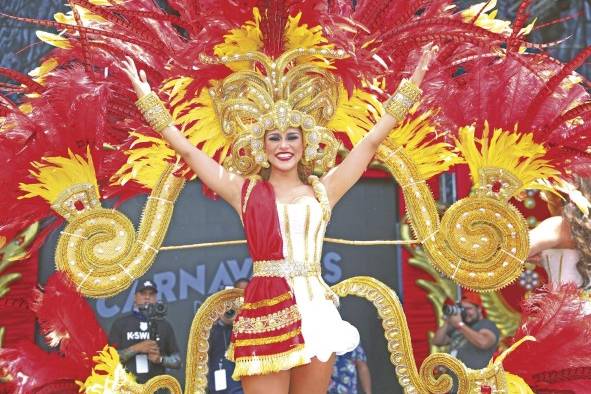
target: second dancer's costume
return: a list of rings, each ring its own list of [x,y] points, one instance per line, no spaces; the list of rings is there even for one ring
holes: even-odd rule
[[[541,252],[541,264],[546,271],[549,284],[525,300],[522,307],[522,323],[516,335],[515,341],[530,335],[536,340],[523,343],[505,358],[503,365],[506,370],[523,378],[536,393],[547,394],[553,393],[576,394],[588,393],[591,382],[591,347],[589,343],[589,333],[591,333],[591,303],[589,295],[589,264],[591,257],[588,241],[591,237],[591,221],[588,216],[588,209],[591,204],[591,183],[587,180],[581,179],[580,189],[583,194],[585,204],[578,207],[570,199],[563,210],[563,216],[569,223],[573,240],[577,249],[548,249]]]

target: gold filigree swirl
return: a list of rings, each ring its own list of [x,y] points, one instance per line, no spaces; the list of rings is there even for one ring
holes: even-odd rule
[[[521,272],[529,249],[527,233],[528,229],[527,224],[517,209],[508,203],[487,197],[477,197],[473,196],[461,200],[452,205],[443,216],[440,230],[435,240],[427,239],[425,245],[431,256],[440,261],[447,261],[438,268],[451,279],[465,285],[465,287],[477,290],[495,290],[510,284]]]
[[[457,202],[448,209],[440,221],[435,201],[424,179],[421,179],[413,162],[405,153],[403,147],[387,147],[383,145],[378,150],[377,155],[399,184],[403,192],[411,225],[416,239],[423,244],[431,262],[436,269],[466,288],[478,291],[491,291],[504,287],[516,279],[520,273],[529,248],[527,224],[516,208],[509,203],[485,196],[469,196]]]
[[[129,287],[135,279],[142,276],[150,267],[165,236],[172,214],[175,202],[184,184],[184,180],[173,175],[174,167],[170,166],[162,175],[160,180],[148,198],[137,235],[131,221],[123,214],[117,211],[103,208],[94,208],[73,217],[61,233],[57,246],[55,257],[58,269],[67,273],[82,294],[89,297],[107,297],[112,296]]]

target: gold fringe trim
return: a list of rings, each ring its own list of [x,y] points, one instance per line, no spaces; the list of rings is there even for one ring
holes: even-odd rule
[[[304,352],[304,345],[300,344],[285,352],[272,355],[262,356],[241,357],[236,360],[236,364],[232,378],[235,380],[239,380],[241,376],[250,376],[267,374],[287,370],[305,364],[309,362],[309,358],[305,357]]]
[[[276,343],[283,342],[296,336],[301,333],[301,327],[281,335],[268,337],[237,340],[234,342],[234,346],[237,347],[264,345],[272,344]]]
[[[264,300],[252,303],[244,303],[241,308],[249,310],[252,309],[257,309],[263,307],[273,306],[292,298],[292,292],[287,292],[276,297],[269,299],[264,299]]]

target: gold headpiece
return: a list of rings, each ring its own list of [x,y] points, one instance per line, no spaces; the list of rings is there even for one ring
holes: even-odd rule
[[[305,145],[303,161],[305,165],[311,167],[318,165],[321,171],[325,171],[333,165],[339,145],[331,130],[324,127],[333,117],[338,105],[340,81],[329,71],[323,58],[344,58],[346,53],[342,50],[298,48],[285,52],[275,60],[260,52],[254,52],[218,58],[201,55],[201,62],[212,64],[222,64],[247,61],[251,63],[252,69],[235,72],[213,87],[209,89],[224,134],[234,140],[231,150],[231,155],[224,164],[229,168],[244,175],[250,175],[269,165],[264,150],[264,136],[266,131],[278,129],[283,131],[290,127],[301,127]],[[295,60],[303,56],[316,58],[298,64]]]

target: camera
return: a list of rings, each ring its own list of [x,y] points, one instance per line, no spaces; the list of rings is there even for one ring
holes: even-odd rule
[[[230,309],[224,313],[224,316],[229,319],[233,318],[235,316],[236,312],[234,309]]]
[[[157,321],[159,320],[163,320],[167,313],[167,304],[163,303],[161,300],[153,304],[145,304],[140,306],[139,308],[142,313],[148,320],[148,328],[150,339],[154,340],[158,342],[160,341],[160,334],[159,336]]]
[[[442,311],[444,315],[444,316],[448,317],[453,315],[460,314],[463,321],[466,317],[466,313],[465,308],[460,304],[462,303],[456,303],[451,305],[447,304],[443,305]]]
[[[167,312],[167,304],[161,301],[159,301],[153,304],[146,304],[140,307],[140,309],[144,315],[148,320],[162,320],[166,316]]]

